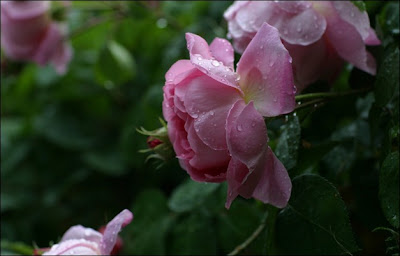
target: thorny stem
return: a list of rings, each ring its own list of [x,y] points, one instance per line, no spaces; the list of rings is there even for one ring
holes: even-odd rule
[[[295,96],[296,101],[312,99],[319,98],[331,98],[345,96],[350,95],[363,93],[372,90],[372,88],[361,88],[363,89],[359,89],[342,92],[330,92],[316,93],[312,93],[300,95]]]
[[[237,255],[239,252],[245,248],[257,238],[263,230],[265,228],[267,219],[269,214],[269,211],[267,211],[264,215],[260,224],[250,237],[246,239],[243,243],[237,246],[233,251],[228,254],[229,256],[233,255]]]

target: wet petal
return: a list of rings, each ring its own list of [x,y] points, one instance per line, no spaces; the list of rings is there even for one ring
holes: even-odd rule
[[[286,169],[280,161],[276,157],[270,148],[264,152],[263,161],[260,161],[256,169],[249,175],[244,183],[239,189],[239,194],[246,198],[250,197],[250,193],[252,190],[251,196],[262,201],[262,202],[271,204],[279,208],[284,208],[287,204],[290,197],[292,184]]]
[[[338,53],[341,57],[355,66],[360,69],[373,75],[377,74],[376,73],[376,65],[375,60],[371,54],[366,51],[366,47],[364,43],[363,39],[354,26],[343,20],[339,15],[332,13],[332,15],[326,15],[329,25],[326,30],[326,35],[329,40]]]
[[[232,69],[233,71],[234,65],[233,67],[234,57],[234,51],[232,46],[228,40],[220,38],[215,38],[211,44],[210,45],[210,50],[213,56],[216,60],[220,61],[227,67]]]
[[[365,44],[368,45],[380,45],[381,43],[381,42],[377,36],[375,32],[371,27],[369,30],[369,34],[367,38],[364,41]]]
[[[210,52],[207,42],[202,38],[194,34],[186,33],[186,37],[189,53],[190,51],[190,59],[193,65],[194,65],[200,70],[204,73],[216,80],[228,86],[238,89],[239,87],[237,83],[237,76],[235,72],[230,68],[224,65],[224,63],[213,58]]]
[[[249,169],[251,171],[257,166],[261,156],[266,149],[268,139],[266,126],[263,118],[254,107],[252,101],[247,105],[241,100],[235,103],[230,111],[227,119],[226,120],[226,138],[229,151],[232,157],[244,163]]]
[[[63,40],[63,36],[60,29],[57,24],[53,23],[49,26],[49,27],[46,33],[34,55],[33,60],[40,65],[44,65],[49,61],[52,59],[56,52],[57,48],[61,46],[62,48]]]
[[[80,225],[76,225],[68,229],[64,234],[61,240],[62,241],[64,241],[74,239],[83,239],[97,243],[101,243],[100,242],[102,238],[102,234],[99,232],[91,228],[87,228]]]
[[[195,130],[202,141],[211,148],[217,150],[227,149],[226,140],[225,122],[230,108],[240,97],[240,93],[235,89],[227,86],[205,75],[203,75],[192,80],[187,86],[187,90],[183,102],[188,113],[194,120],[194,126]]]
[[[371,34],[371,30],[370,23],[368,15],[365,11],[361,12],[354,4],[349,1],[332,1],[333,5],[341,19],[354,26],[354,27],[358,32],[361,36],[364,41],[368,41],[371,40],[373,35]],[[377,38],[374,38],[375,43]],[[369,40],[366,38],[370,38]]]
[[[100,247],[101,247],[101,252],[106,255],[109,255],[113,248],[116,242],[118,235],[118,234],[121,230],[121,229],[131,222],[133,218],[133,214],[128,210],[126,209],[121,212],[108,223],[104,232]]]
[[[311,7],[311,3],[306,1],[274,1],[277,6],[282,9],[289,13],[298,13],[303,11]]]
[[[253,100],[256,109],[264,116],[275,116],[293,111],[295,104],[294,96],[296,91],[294,85],[291,61],[291,57],[281,42],[277,29],[265,23],[264,24],[250,43],[243,54],[237,66],[237,72],[241,77],[239,82],[241,88],[244,93],[246,102]]]
[[[82,239],[71,239],[52,246],[50,250],[42,254],[45,255],[99,255],[103,254],[100,251],[97,243],[92,242]]]

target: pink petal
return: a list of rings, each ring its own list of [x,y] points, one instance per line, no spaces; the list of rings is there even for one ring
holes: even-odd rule
[[[289,13],[298,13],[307,9],[311,7],[312,4],[310,2],[304,1],[274,1],[277,6],[282,9]]]
[[[371,29],[368,15],[366,11],[361,12],[354,4],[349,1],[333,1],[332,3],[334,8],[337,10],[337,13],[340,17],[342,19],[353,26],[358,32],[360,34],[364,41],[372,41],[374,45],[381,44],[379,40],[376,36],[373,30]],[[376,42],[379,41],[379,43]]]
[[[249,168],[250,172],[257,166],[261,156],[266,149],[267,142],[268,142],[266,125],[265,125],[263,117],[257,111],[254,107],[251,101],[247,106],[242,99],[235,103],[230,111],[227,119],[226,120],[226,139],[229,151],[232,157],[242,162]]]
[[[179,61],[175,62],[167,72],[165,76],[166,82],[172,82],[175,84],[177,84],[181,82],[187,76],[187,72],[193,70],[195,67],[191,64],[190,60],[177,60]]]
[[[215,59],[222,62],[225,66],[233,70],[234,66],[233,67],[234,57],[234,51],[232,46],[228,40],[220,38],[215,38],[211,44],[210,45],[210,50]]]
[[[191,80],[187,86],[187,90],[183,102],[188,113],[194,120],[194,128],[200,138],[206,145],[215,150],[222,150],[227,149],[226,140],[225,122],[230,108],[240,97],[239,91],[231,87],[225,85],[205,75],[203,75]]]
[[[363,39],[354,26],[353,26],[342,19],[339,15],[334,13],[326,16],[329,25],[326,30],[326,35],[332,45],[336,50],[341,57],[355,66],[360,69],[373,75],[377,74],[376,73],[376,65],[375,60],[371,54],[367,52]]]
[[[133,214],[128,210],[126,209],[121,212],[108,223],[104,232],[104,234],[100,245],[102,254],[109,255],[113,248],[116,242],[119,233],[121,229],[131,222],[133,218]]]
[[[256,109],[264,116],[274,116],[291,112],[295,106],[295,101],[294,96],[296,91],[294,86],[291,59],[290,55],[281,42],[277,29],[265,23],[264,23],[246,49],[237,65],[237,72],[241,77],[239,82],[241,88],[244,93],[246,102],[253,100]]]
[[[235,1],[224,13],[223,15],[225,19],[229,20],[234,18],[237,12],[239,11],[245,6],[251,2],[252,1]]]
[[[200,139],[195,131],[193,123],[188,130],[188,140],[190,144],[191,148],[194,152],[193,157],[189,161],[189,165],[194,168],[189,168],[188,171],[192,178],[197,181],[217,182],[221,182],[225,180],[226,169],[230,160],[230,156],[227,150],[214,150],[209,147]]]
[[[260,29],[264,22],[268,22],[269,24],[273,23],[277,20],[280,15],[280,13],[275,12],[278,11],[274,3],[270,1],[250,1],[250,3],[239,10],[236,15],[235,19],[238,25],[244,32],[251,33],[257,32]]]
[[[369,34],[367,38],[364,41],[365,44],[368,45],[380,45],[381,43],[381,42],[377,36],[375,32],[371,27],[369,30]]]
[[[58,25],[56,23],[52,23],[49,27],[44,38],[42,40],[40,44],[33,57],[33,60],[39,64],[39,65],[43,65],[50,61],[55,54],[57,48],[61,46],[62,48],[63,40],[63,36]]]
[[[72,48],[70,44],[66,42],[60,44],[57,50],[53,56],[52,58],[52,62],[57,72],[57,73],[61,75],[66,73],[68,64],[72,58],[73,52]]]
[[[285,47],[289,52],[293,59],[293,67],[295,83],[297,88],[297,93],[299,93],[310,84],[320,79],[323,79],[329,81],[333,81],[340,72],[343,65],[343,60],[337,55],[336,50],[335,51],[326,40],[322,39],[314,43],[306,46],[294,45],[284,42]]]
[[[8,14],[11,19],[16,19],[20,20],[25,19],[30,19],[34,17],[42,15],[48,11],[50,7],[50,2],[48,1],[2,1],[0,2],[1,6],[1,10],[6,9]]]
[[[190,61],[200,70],[204,73],[216,80],[226,85],[234,88],[239,89],[237,82],[237,76],[235,72],[230,68],[224,65],[222,62],[215,59],[212,56],[207,43],[204,39],[197,35],[189,33],[186,33],[186,37],[189,53],[190,51]]]
[[[99,244],[102,238],[102,234],[99,232],[91,228],[87,228],[80,225],[76,225],[68,229],[64,234],[61,240],[62,241],[64,241],[74,239],[83,239],[94,242]]]
[[[252,194],[253,197],[262,201],[262,202],[271,204],[279,208],[284,208],[287,204],[290,197],[292,184],[289,176],[284,166],[276,157],[269,147],[264,156],[264,161],[260,161],[259,166],[251,173],[247,179],[239,189],[239,194],[242,195],[242,193],[255,188]]]
[[[42,254],[43,255],[101,255],[101,253],[99,249],[98,244],[93,242],[82,239],[71,239],[52,246],[50,250]]]
[[[229,209],[233,201],[239,194],[239,189],[243,182],[246,180],[249,173],[247,166],[240,161],[234,158],[233,157],[229,163],[228,169],[226,177],[228,185],[227,197],[225,205],[226,208]]]

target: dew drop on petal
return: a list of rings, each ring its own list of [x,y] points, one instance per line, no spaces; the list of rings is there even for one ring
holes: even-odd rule
[[[241,132],[243,129],[241,125],[239,125],[241,124],[237,125],[236,129],[237,127],[237,131]]]
[[[211,64],[216,67],[220,66],[220,63],[216,60],[212,60]]]

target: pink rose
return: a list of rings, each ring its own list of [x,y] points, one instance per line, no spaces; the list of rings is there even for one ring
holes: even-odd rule
[[[66,33],[65,27],[61,25],[51,21],[49,14],[50,2],[46,1],[1,1],[1,45],[6,55],[10,58],[15,60],[32,61],[40,65],[44,65],[49,62],[53,64],[58,73],[65,73],[67,65],[72,57],[72,50],[69,44],[65,42],[64,37]]]
[[[228,182],[228,193],[226,207],[228,208],[238,194],[246,198],[252,197],[279,207],[285,207],[290,196],[291,184],[287,171],[268,146],[267,131],[263,116],[269,117],[291,112],[295,106],[293,77],[291,63],[291,58],[281,42],[277,30],[265,23],[244,52],[237,66],[237,72],[233,68],[234,57],[232,45],[226,39],[216,38],[209,46],[203,38],[190,33],[186,34],[187,46],[190,53],[190,60],[180,60],[173,65],[166,74],[166,82],[164,89],[163,114],[168,123],[168,134],[180,164],[189,174],[193,180],[204,182]]]
[[[319,79],[333,80],[340,71],[344,60],[352,64],[358,68],[373,75],[377,72],[374,58],[366,49],[366,45],[379,45],[380,42],[370,25],[368,15],[365,11],[361,12],[356,6],[349,1],[236,1],[223,15],[228,22],[229,32],[228,36],[233,38],[235,48],[238,52],[242,53],[265,21],[279,30],[281,38],[293,59],[293,66],[295,81],[299,91]]]
[[[44,253],[43,255],[110,255],[117,241],[118,235],[122,227],[124,227],[132,221],[133,215],[129,210],[125,209],[107,224],[103,234],[93,229],[84,227],[80,225],[74,226],[67,230],[59,243],[52,246],[50,250]]]

